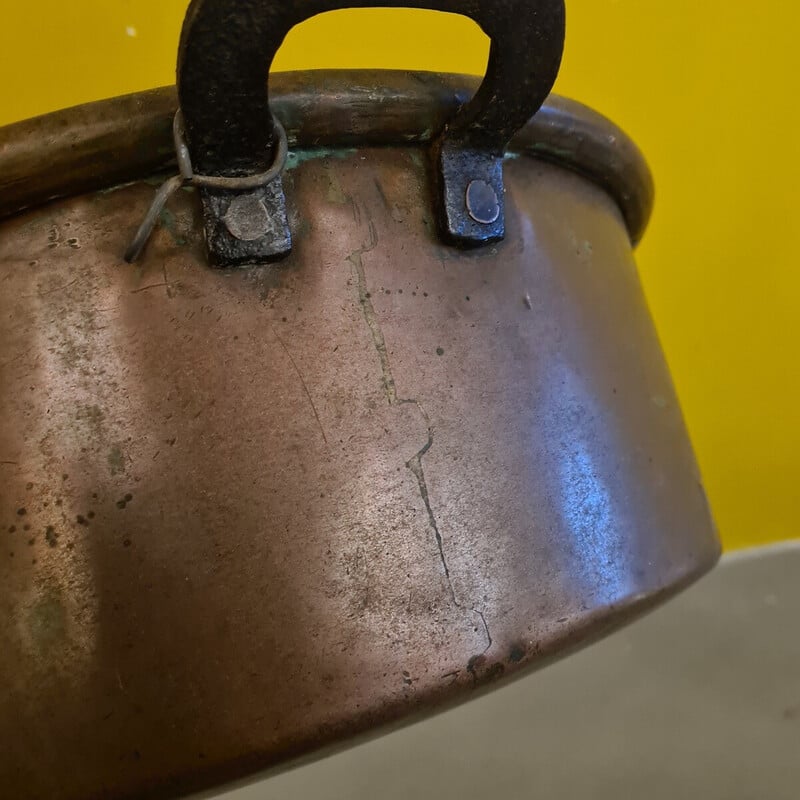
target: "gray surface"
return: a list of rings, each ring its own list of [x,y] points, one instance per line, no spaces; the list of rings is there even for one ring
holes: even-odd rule
[[[624,631],[563,662],[463,707],[331,758],[221,796],[219,800],[309,800],[430,798],[461,800],[501,798],[646,798],[652,800],[701,797],[705,800],[798,800],[800,796],[800,543],[727,557],[717,571],[671,604]]]

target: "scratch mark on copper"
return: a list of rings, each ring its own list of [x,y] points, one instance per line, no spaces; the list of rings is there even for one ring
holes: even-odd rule
[[[166,289],[166,294],[168,298],[172,299],[172,291],[170,282],[167,275],[166,267],[166,263],[162,261],[162,272],[164,280],[164,284]]]
[[[327,446],[328,442],[321,420],[311,394],[302,373],[288,348],[273,326],[270,326],[272,332],[286,354],[293,368],[299,379],[318,425],[320,432],[325,443]]]
[[[130,291],[131,294],[134,294],[146,291],[151,289],[160,287],[169,286],[168,282],[159,282],[154,284],[150,284]]]
[[[26,356],[34,349],[32,345],[25,350],[17,355],[4,362],[0,366],[0,370],[1,370],[20,360]]]
[[[46,291],[38,293],[37,297],[44,297],[49,295],[55,293],[63,291],[78,282],[78,278],[76,278],[71,281],[61,286],[55,287]]]

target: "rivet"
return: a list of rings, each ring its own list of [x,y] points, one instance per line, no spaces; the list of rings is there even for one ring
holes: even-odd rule
[[[224,223],[230,233],[236,238],[242,241],[254,241],[263,237],[269,228],[269,220],[268,213],[261,199],[252,193],[233,197],[223,218]]]
[[[483,180],[474,180],[469,183],[466,190],[466,204],[470,217],[476,222],[489,225],[495,222],[500,215],[500,206],[496,192],[490,184]]]

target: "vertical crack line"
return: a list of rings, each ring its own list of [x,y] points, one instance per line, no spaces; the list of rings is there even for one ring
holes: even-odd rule
[[[300,370],[287,346],[272,325],[270,325],[271,331],[283,349],[300,381],[304,392],[308,400],[317,423],[324,442],[327,446],[328,441],[319,415],[308,387]]]
[[[368,222],[369,240],[364,246],[352,252],[347,258],[355,274],[359,303],[380,363],[383,390],[390,406],[409,404],[416,406],[425,423],[427,430],[427,440],[423,446],[405,465],[417,480],[420,495],[427,514],[429,526],[434,534],[442,567],[451,599],[455,607],[479,615],[488,641],[483,653],[492,648],[493,640],[484,613],[473,606],[468,607],[458,601],[453,583],[445,551],[444,541],[432,505],[422,460],[434,445],[434,432],[429,415],[419,400],[399,397],[391,368],[386,342],[368,290],[363,255],[377,248],[378,238],[374,223],[369,216],[369,208],[365,207]],[[355,211],[358,202],[351,198]]]
[[[363,255],[377,247],[377,236],[374,224],[370,219],[368,226],[370,239],[366,245],[350,254],[347,259],[353,267],[355,273],[358,294],[363,316],[370,332],[374,347],[378,355],[380,363],[383,389],[389,405],[396,405],[400,402],[398,398],[395,383],[390,366],[388,353],[382,331],[377,319],[368,289],[363,262]]]
[[[483,625],[486,634],[487,640],[487,645],[483,653],[485,653],[493,646],[493,641],[484,613],[480,610],[474,607],[471,610],[479,616]]]
[[[410,470],[417,480],[421,497],[427,512],[429,524],[434,533],[442,566],[447,582],[452,601],[456,607],[462,608],[456,597],[445,553],[443,540],[431,503],[422,461],[423,456],[428,452],[433,445],[433,434],[429,427],[428,432],[428,439],[424,447],[411,459],[406,463],[406,467]]]

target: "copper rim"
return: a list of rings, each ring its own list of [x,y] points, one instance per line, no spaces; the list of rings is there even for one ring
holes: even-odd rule
[[[137,179],[175,166],[170,126],[178,103],[174,86],[162,88],[74,107],[0,128],[0,218],[54,199]],[[427,142],[478,87],[477,79],[466,76],[411,72],[341,70],[278,73],[270,79],[273,107],[285,125],[291,146],[303,149],[385,145],[412,145]],[[653,180],[646,161],[633,141],[607,118],[576,102],[552,94],[540,111],[514,139],[508,152],[549,161],[578,173],[605,189],[617,202],[634,245],[641,239],[650,217],[654,198]]]

